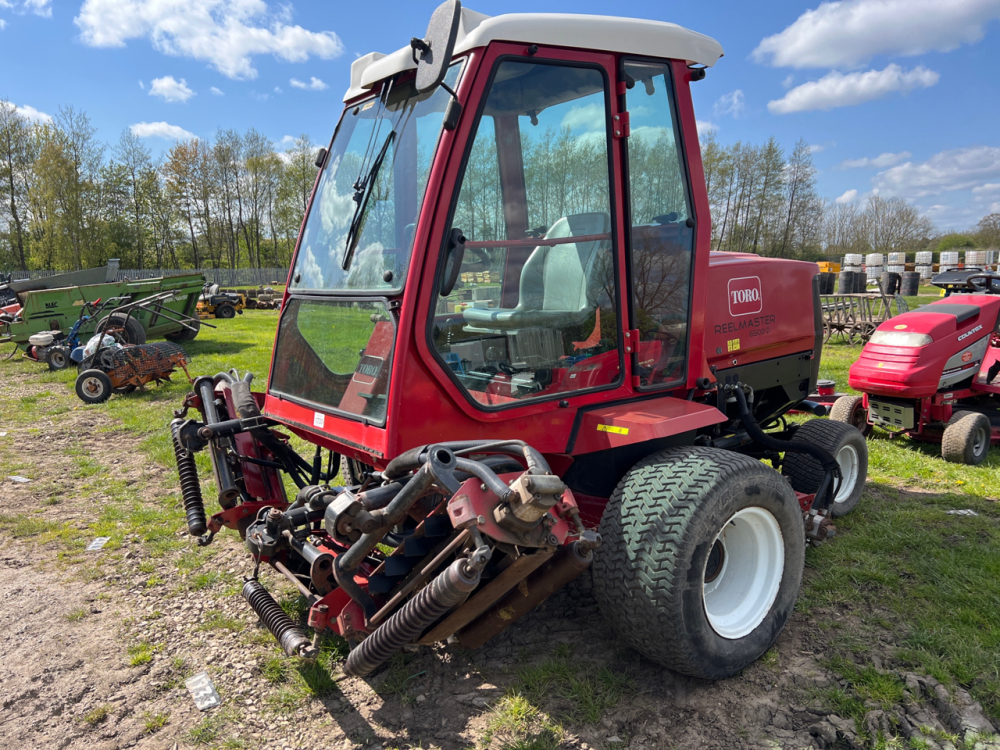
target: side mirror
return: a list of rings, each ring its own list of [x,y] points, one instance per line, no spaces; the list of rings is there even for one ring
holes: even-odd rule
[[[464,258],[466,238],[460,228],[453,228],[450,234],[446,259],[440,291],[440,297],[446,297],[451,294],[458,280],[461,267]]]
[[[414,61],[417,66],[415,85],[418,92],[423,93],[433,90],[443,82],[447,68],[451,60],[457,36],[461,12],[461,0],[446,0],[432,14],[429,24],[426,37],[422,39],[416,37],[412,38],[410,44]]]

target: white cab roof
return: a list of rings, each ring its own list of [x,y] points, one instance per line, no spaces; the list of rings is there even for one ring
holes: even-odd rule
[[[626,53],[642,56],[685,60],[690,64],[712,66],[724,54],[721,45],[712,38],[666,22],[606,16],[567,14],[508,14],[492,17],[463,8],[454,52],[456,56],[474,48],[483,47],[494,41],[503,41]],[[351,69],[351,85],[344,97],[345,102],[360,95],[384,78],[414,67],[411,48],[407,46],[387,55],[374,51],[355,60]]]

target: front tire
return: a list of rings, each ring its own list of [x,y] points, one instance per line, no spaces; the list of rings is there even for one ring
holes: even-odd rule
[[[871,434],[873,427],[868,421],[867,411],[864,407],[863,396],[842,396],[835,401],[830,413],[830,420],[853,425],[866,438]]]
[[[990,447],[992,430],[989,418],[982,413],[962,411],[953,415],[942,436],[942,456],[946,461],[971,465],[978,465],[986,459]]]
[[[223,319],[231,319],[235,317],[236,313],[235,307],[229,303],[223,303],[216,308],[216,317]]]
[[[604,542],[596,554],[593,569],[595,595],[603,615],[630,645],[652,660],[678,672],[706,679],[722,679],[733,675],[763,655],[774,643],[795,606],[803,572],[805,537],[801,511],[791,487],[773,469],[750,457],[711,448],[687,447],[666,450],[648,457],[630,470],[615,489],[599,525]]]
[[[839,517],[851,512],[857,505],[864,489],[868,466],[868,454],[867,443],[861,433],[851,425],[827,419],[814,419],[802,424],[794,434],[793,440],[812,443],[825,449],[837,460],[841,473],[841,480],[830,509],[832,515]],[[808,494],[818,492],[825,474],[818,460],[809,454],[786,452],[781,473],[788,477],[794,490]]]
[[[96,333],[102,333],[109,328],[121,328],[120,336],[121,343],[139,345],[147,343],[146,332],[139,320],[122,313],[112,313],[97,324]]]
[[[113,389],[110,379],[102,370],[90,369],[79,374],[76,380],[75,389],[78,397],[86,403],[90,404],[103,403],[109,399]]]
[[[187,324],[193,327],[193,331],[191,328],[183,327],[178,331],[172,332],[164,335],[164,338],[170,341],[190,341],[196,338],[200,330],[200,321],[187,321]]]

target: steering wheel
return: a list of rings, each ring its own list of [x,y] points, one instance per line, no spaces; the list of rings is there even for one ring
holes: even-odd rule
[[[968,276],[966,280],[967,286],[975,292],[990,294],[1000,294],[1000,275],[992,273],[979,273]]]

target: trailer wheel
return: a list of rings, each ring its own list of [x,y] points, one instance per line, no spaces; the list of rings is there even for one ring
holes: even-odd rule
[[[76,380],[75,389],[78,397],[86,403],[90,404],[103,403],[111,396],[113,388],[110,379],[102,370],[90,369],[79,374]]]
[[[851,425],[827,419],[815,419],[804,423],[795,432],[793,440],[812,443],[825,449],[837,459],[841,473],[841,479],[830,510],[833,516],[843,516],[853,510],[859,501],[864,488],[867,475],[868,461],[867,442],[861,433]],[[809,454],[786,452],[781,473],[788,477],[794,490],[809,494],[819,491],[824,473],[818,460]]]
[[[190,341],[195,339],[200,331],[200,321],[187,321],[188,325],[193,326],[193,330],[184,326],[178,331],[165,334],[164,338],[171,341]]]
[[[46,356],[46,361],[50,371],[56,371],[64,369],[68,366],[69,360],[67,348],[60,346],[55,346],[48,349]]]
[[[108,316],[99,322],[96,328],[96,333],[101,333],[110,327],[121,328],[122,330],[120,335],[123,343],[135,345],[146,344],[146,332],[142,325],[138,320],[123,313],[113,313]]]
[[[868,415],[863,403],[863,396],[842,396],[835,401],[830,413],[830,420],[850,424],[860,431],[864,437],[868,437],[872,432],[873,426],[868,421]]]
[[[946,427],[942,437],[942,457],[947,461],[972,465],[978,465],[986,459],[991,442],[991,423],[986,415],[975,412],[961,411],[954,414]]]
[[[730,677],[765,653],[778,637],[796,602],[803,572],[805,537],[801,510],[788,483],[771,468],[751,457],[711,448],[685,447],[658,452],[633,467],[620,482],[606,507],[599,528],[604,541],[596,553],[593,572],[595,594],[603,615],[627,642],[650,659],[675,671],[709,680]]]
[[[218,305],[216,309],[216,317],[223,319],[231,319],[235,317],[236,313],[235,307],[229,302]]]

